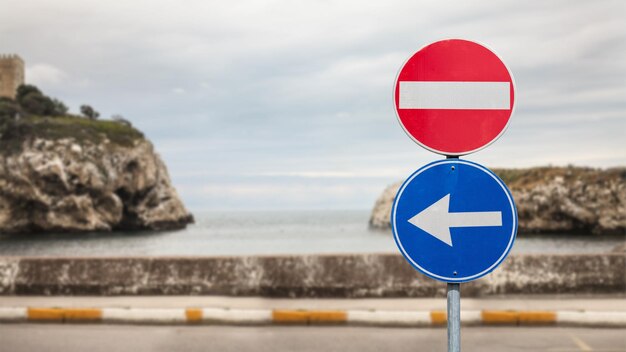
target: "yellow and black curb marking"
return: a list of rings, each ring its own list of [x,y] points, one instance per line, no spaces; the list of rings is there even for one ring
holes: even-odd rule
[[[387,326],[446,326],[446,311],[337,310],[232,309],[224,308],[177,308],[173,309],[143,308],[79,308],[37,307],[0,307],[0,322],[106,323],[115,324],[210,324],[245,325],[358,325]],[[465,325],[555,325],[604,326],[626,327],[626,312],[596,311],[524,311],[510,310],[506,311],[482,310],[482,311],[461,311],[461,322]]]

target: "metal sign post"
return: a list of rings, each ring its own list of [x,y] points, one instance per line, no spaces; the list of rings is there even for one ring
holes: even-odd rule
[[[447,283],[447,326],[448,348],[448,352],[460,352],[460,283]]]
[[[460,283],[447,283],[447,328],[448,348],[448,352],[460,352]],[[446,156],[446,159],[458,159],[458,156]]]

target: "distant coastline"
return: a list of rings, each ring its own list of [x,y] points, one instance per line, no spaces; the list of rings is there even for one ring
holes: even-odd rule
[[[520,233],[573,233],[603,235],[626,235],[626,167],[604,169],[572,167],[541,167],[522,169],[496,169],[492,170],[508,185],[513,195],[518,209]],[[378,228],[389,228],[392,203],[402,182],[398,182],[386,188],[376,201],[369,220],[370,227]]]

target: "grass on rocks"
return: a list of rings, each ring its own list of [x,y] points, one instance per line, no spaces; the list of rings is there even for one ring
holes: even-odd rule
[[[611,180],[626,179],[626,168],[622,167],[617,167],[605,170],[585,167],[577,167],[573,166],[561,167],[546,166],[548,167],[538,167],[522,169],[492,169],[511,189],[528,189],[540,184],[544,184],[548,181],[558,178],[562,179],[564,183],[578,182],[591,183],[603,183]]]
[[[43,117],[37,116],[29,116],[14,120],[0,121],[0,151],[6,154],[20,151],[23,141],[30,138],[38,138],[52,140],[71,138],[81,145],[90,142],[94,144],[100,143],[106,138],[113,144],[127,147],[134,145],[136,141],[144,138],[143,134],[131,126],[120,122],[109,120],[93,120],[76,116]]]

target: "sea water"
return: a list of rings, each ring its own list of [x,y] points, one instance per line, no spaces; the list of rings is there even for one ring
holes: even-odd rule
[[[183,230],[160,232],[130,232],[63,234],[30,234],[0,235],[0,255],[5,256],[215,256],[250,255],[332,254],[351,253],[398,253],[390,230],[371,229],[368,225],[369,211],[255,211],[195,212],[196,223]],[[511,253],[601,253],[609,251],[626,240],[624,236],[608,236],[557,234],[519,235]]]

